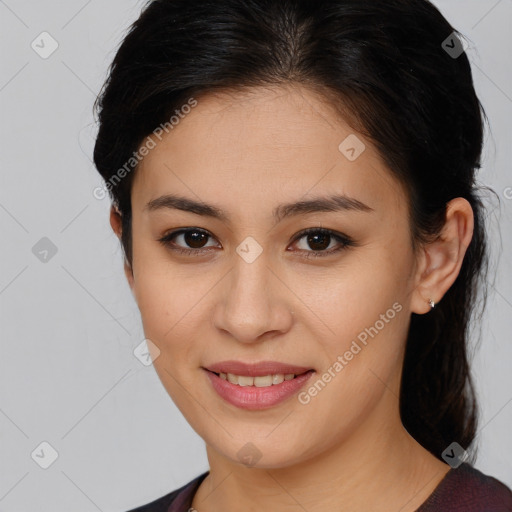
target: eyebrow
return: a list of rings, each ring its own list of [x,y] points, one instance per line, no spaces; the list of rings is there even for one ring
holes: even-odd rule
[[[307,200],[281,204],[274,208],[273,212],[273,216],[277,224],[285,218],[306,214],[321,212],[355,211],[364,212],[372,212],[374,209],[354,198],[349,197],[345,195],[333,195],[325,197],[318,197]],[[166,194],[148,202],[143,210],[154,211],[164,209],[176,209],[193,213],[197,215],[214,218],[229,223],[230,217],[224,210],[216,206],[174,194]]]

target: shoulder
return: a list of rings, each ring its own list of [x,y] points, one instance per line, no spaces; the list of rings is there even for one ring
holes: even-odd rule
[[[200,484],[209,473],[205,472],[178,489],[150,503],[141,506],[127,512],[180,512],[191,507],[191,502],[196,491]]]
[[[454,512],[458,511],[471,512],[505,512],[512,511],[512,491],[504,484],[495,478],[484,474],[469,464],[464,463],[456,469],[452,468],[447,474],[427,500],[416,512],[438,512],[447,511]]]

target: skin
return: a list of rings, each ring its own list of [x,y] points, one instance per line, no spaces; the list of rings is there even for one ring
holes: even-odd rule
[[[414,254],[411,244],[406,195],[368,139],[356,133],[367,149],[354,161],[349,161],[337,147],[354,130],[317,94],[299,86],[256,88],[243,94],[211,94],[201,98],[195,108],[142,160],[135,176],[132,191],[133,266],[125,262],[126,276],[139,307],[145,334],[160,352],[153,349],[154,366],[167,391],[195,431],[206,441],[210,472],[194,496],[193,507],[200,512],[245,510],[306,511],[342,510],[348,512],[364,510],[412,512],[423,503],[450,468],[427,451],[410,436],[400,421],[398,395],[405,344],[411,313],[429,314],[429,297],[438,303],[457,277],[473,231],[473,214],[469,203],[461,197],[449,202],[443,235]],[[227,359],[255,362],[272,359],[317,369],[313,382],[347,351],[358,334],[374,324],[396,302],[403,308],[306,406],[294,397],[263,411],[246,411],[228,404],[216,394],[201,367]],[[309,213],[274,224],[271,213],[276,204],[336,193],[350,195],[374,209],[370,212],[349,211]],[[166,193],[174,193],[217,205],[229,214],[230,223],[178,210],[145,211],[147,202]],[[299,230],[322,227],[347,235],[357,244],[323,258],[307,259],[300,256],[319,249],[305,238],[292,242]],[[212,235],[202,242],[211,250],[201,256],[182,256],[156,241],[169,232],[186,227],[199,227]],[[264,250],[254,262],[248,264],[235,250],[248,235],[254,238]],[[243,465],[236,453],[250,441],[262,456],[253,466]],[[120,217],[113,207],[110,222],[116,234],[121,237]],[[173,242],[183,248],[194,248],[180,235]],[[328,250],[340,244],[331,238]]]

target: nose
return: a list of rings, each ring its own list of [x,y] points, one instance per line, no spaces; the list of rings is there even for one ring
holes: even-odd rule
[[[222,286],[218,288],[218,294],[213,321],[215,327],[242,343],[251,343],[260,342],[279,335],[288,331],[293,323],[294,317],[292,312],[294,308],[291,303],[292,291],[286,286],[284,278],[268,265],[268,261],[262,255],[250,264],[240,258],[236,261],[233,269],[227,275]]]

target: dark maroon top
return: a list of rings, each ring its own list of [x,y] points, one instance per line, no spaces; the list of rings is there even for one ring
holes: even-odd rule
[[[485,475],[467,463],[463,463],[457,469],[451,468],[425,502],[415,512],[512,512],[512,491],[500,481],[492,477]],[[189,512],[195,492],[209,472],[205,472],[182,487],[159,499],[141,507],[128,511],[131,512]]]

